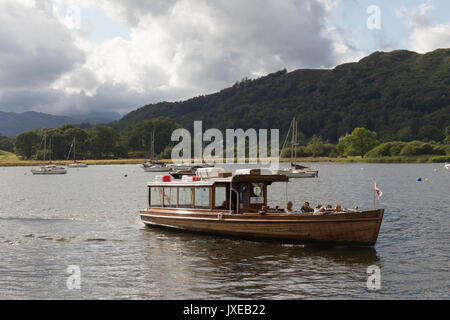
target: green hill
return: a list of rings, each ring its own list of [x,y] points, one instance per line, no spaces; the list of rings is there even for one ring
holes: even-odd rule
[[[255,80],[246,79],[216,93],[197,97],[181,102],[163,102],[142,107],[128,114],[113,124],[118,130],[142,120],[162,116],[171,118],[190,130],[194,120],[203,120],[204,128],[278,128],[287,129],[294,114],[300,121],[299,129],[308,139],[315,133],[332,142],[336,142],[342,136],[361,126],[377,132],[382,141],[397,140],[409,141],[420,138],[422,128],[428,125],[428,131],[442,131],[444,127],[450,125],[450,49],[441,49],[423,55],[408,51],[376,52],[358,62],[341,65],[331,70],[311,70],[303,69],[290,72],[280,71]]]

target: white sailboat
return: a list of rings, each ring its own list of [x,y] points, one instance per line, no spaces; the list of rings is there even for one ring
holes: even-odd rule
[[[153,128],[153,130],[150,143],[150,150],[151,148],[150,155],[150,159],[146,162],[142,164],[142,166],[145,172],[167,172],[171,169],[166,165],[166,163],[161,162],[157,162],[153,160],[154,154],[154,150],[155,132],[155,128]]]
[[[282,174],[287,176],[290,178],[313,178],[318,176],[318,170],[314,170],[308,167],[303,166],[296,163],[296,161],[292,163],[290,168],[280,169],[277,174]],[[291,144],[291,158],[296,159],[296,154],[298,143],[298,124],[294,117],[291,123],[289,130],[282,148],[282,150],[284,149],[288,138],[292,129]]]
[[[51,155],[51,139],[50,137],[49,147],[50,151],[49,156],[49,164],[47,165],[42,166],[39,168],[32,168],[31,171],[33,175],[49,175],[62,174],[66,174],[67,170],[63,167],[52,164]],[[46,134],[44,134],[44,161],[45,163],[46,155]]]
[[[77,162],[76,157],[76,137],[74,137],[73,142],[69,151],[68,157],[69,159],[70,155],[72,147],[73,147],[73,163],[68,164],[67,166],[73,168],[84,168],[88,167],[88,165],[84,163]]]

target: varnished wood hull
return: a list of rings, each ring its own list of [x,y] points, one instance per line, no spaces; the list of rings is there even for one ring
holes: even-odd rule
[[[148,226],[160,226],[192,231],[257,239],[269,239],[308,244],[327,245],[374,246],[377,240],[383,216],[384,210],[377,210],[358,213],[350,213],[320,216],[297,214],[247,214],[239,215],[220,212],[203,211],[199,210],[193,212],[183,209],[153,208],[148,211],[141,211],[142,222]]]

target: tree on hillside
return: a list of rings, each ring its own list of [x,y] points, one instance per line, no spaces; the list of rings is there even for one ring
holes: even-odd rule
[[[423,141],[427,142],[431,141],[435,141],[438,142],[443,140],[444,136],[440,129],[432,125],[426,125],[419,129],[418,134],[418,138]]]
[[[89,133],[89,137],[88,140],[92,154],[93,158],[99,158],[107,156],[114,153],[115,148],[116,144],[119,140],[119,136],[113,128],[107,126],[99,125],[94,127]]]
[[[15,151],[14,150],[14,143],[12,138],[6,137],[0,134],[0,150],[11,152]]]
[[[16,137],[15,142],[14,150],[17,155],[25,159],[30,159],[35,153],[37,146],[35,146],[39,143],[40,139],[38,135],[35,131],[31,130],[20,134]]]
[[[129,150],[142,151],[149,153],[152,133],[155,129],[155,142],[154,140],[155,155],[162,153],[171,139],[172,132],[176,129],[181,127],[178,123],[166,117],[160,117],[149,120],[144,120],[129,126],[122,131],[121,134],[122,139],[126,142]]]
[[[343,139],[344,151],[345,155],[355,156],[359,156],[364,157],[365,154],[379,144],[379,142],[377,139],[377,133],[363,128],[355,128],[351,134],[347,136]]]
[[[444,140],[444,144],[450,145],[450,126],[447,126],[444,131],[445,135],[446,136]]]

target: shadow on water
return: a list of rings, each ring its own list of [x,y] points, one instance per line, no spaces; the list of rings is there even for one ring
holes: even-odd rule
[[[307,246],[295,244],[285,244],[273,241],[267,242],[209,235],[172,229],[152,228],[143,228],[142,233],[149,260],[155,259],[155,255],[162,254],[167,250],[176,251],[189,269],[189,279],[195,279],[196,286],[190,286],[193,292],[201,297],[252,298],[306,298],[311,295],[318,297],[325,292],[328,297],[333,295],[333,286],[338,291],[343,289],[340,281],[351,282],[358,287],[358,292],[364,288],[367,267],[371,265],[381,265],[381,260],[374,248],[334,247],[325,247]],[[280,287],[280,282],[285,284]]]
[[[327,246],[316,246],[282,242],[274,240],[261,241],[249,238],[245,238],[222,235],[218,236],[197,232],[187,231],[155,226],[156,227],[143,227],[141,230],[143,234],[150,234],[152,238],[156,238],[167,241],[177,241],[181,243],[187,243],[191,244],[197,242],[199,246],[209,246],[209,250],[213,253],[219,254],[234,246],[239,246],[240,249],[235,254],[239,255],[241,251],[246,257],[253,256],[258,256],[263,253],[268,254],[285,254],[289,257],[294,257],[315,256],[326,257],[336,262],[350,261],[356,263],[379,262],[380,259],[374,247]],[[231,254],[234,252],[226,252]]]

